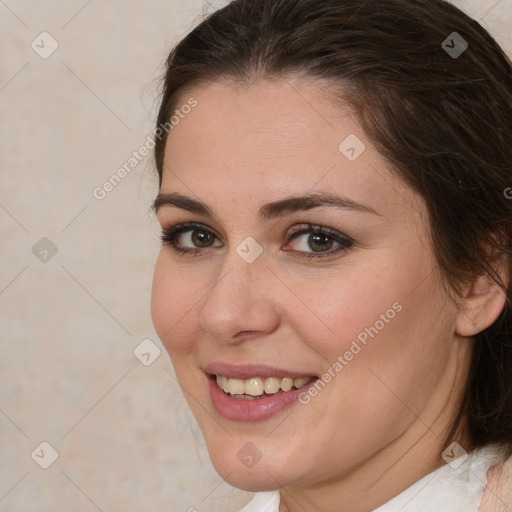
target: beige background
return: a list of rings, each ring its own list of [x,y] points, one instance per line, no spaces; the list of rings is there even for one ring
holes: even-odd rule
[[[156,222],[148,212],[157,185],[149,156],[102,200],[94,199],[93,189],[103,184],[147,140],[155,114],[158,78],[169,48],[205,13],[222,3],[181,0],[138,2],[99,0],[0,0],[0,110],[2,129],[0,141],[1,190],[0,196],[1,267],[0,272],[0,512],[120,511],[124,512],[185,511],[235,511],[250,495],[230,488],[214,473],[197,427],[185,403],[151,323],[149,306],[152,271],[159,244]],[[512,0],[477,0],[456,2],[486,26],[512,55]],[[132,352],[147,337],[163,352],[150,366],[144,366]],[[59,251],[42,263],[31,250],[42,237],[48,237]],[[51,42],[42,32],[47,31],[58,43],[58,49],[45,60],[30,47],[34,39],[39,52],[49,51]],[[49,447],[37,447],[46,440],[59,455],[47,470],[38,466],[50,458]],[[39,258],[45,258],[45,245],[39,247]]]

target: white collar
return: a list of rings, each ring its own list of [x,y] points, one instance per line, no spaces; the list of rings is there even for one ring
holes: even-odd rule
[[[279,512],[280,496],[279,491],[274,491],[270,492],[262,492],[256,493],[255,497],[239,512]]]
[[[438,512],[442,510],[450,510],[450,512],[477,512],[487,483],[486,473],[489,468],[498,462],[501,451],[500,445],[490,445],[469,454],[464,454],[427,475],[385,504],[377,508],[374,512]]]
[[[489,468],[498,462],[502,448],[498,445],[490,445],[473,452],[453,459],[450,463],[439,468],[424,477],[385,504],[377,508],[373,512],[438,512],[443,509],[451,512],[477,512],[487,483],[486,473]],[[279,491],[257,493],[254,498],[239,512],[279,512],[280,495]]]

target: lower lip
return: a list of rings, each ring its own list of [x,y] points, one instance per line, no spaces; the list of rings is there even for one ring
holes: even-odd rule
[[[317,379],[315,379],[299,389],[291,390],[287,392],[277,393],[266,398],[256,399],[243,399],[235,398],[227,394],[217,385],[215,376],[209,376],[210,394],[212,402],[217,412],[227,419],[241,421],[259,421],[267,419],[277,414],[298,401],[300,394],[308,390],[310,386],[314,385]]]

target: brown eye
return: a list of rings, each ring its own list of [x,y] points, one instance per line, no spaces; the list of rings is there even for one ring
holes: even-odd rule
[[[191,233],[190,238],[195,247],[202,248],[206,247],[210,247],[213,243],[215,239],[214,235],[206,230],[194,229]],[[176,238],[180,238],[183,234],[182,235]]]
[[[214,246],[222,246],[221,242],[215,234],[209,229],[200,225],[190,224],[182,224],[171,228],[162,232],[162,242],[169,245],[179,252],[193,252],[202,249],[207,249]]]
[[[341,233],[319,226],[313,226],[309,225],[296,228],[293,233],[289,236],[289,240],[288,244],[294,252],[300,253],[301,256],[308,257],[317,257],[333,255],[339,252],[344,252],[353,246],[354,241]]]
[[[310,234],[308,238],[308,245],[313,251],[317,252],[321,252],[326,251],[331,249],[334,243],[334,242],[329,236],[325,235],[314,234]]]

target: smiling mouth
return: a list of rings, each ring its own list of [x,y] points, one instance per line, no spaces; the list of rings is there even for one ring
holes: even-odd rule
[[[294,379],[290,377],[268,377],[264,378],[260,377],[255,377],[246,379],[230,378],[220,375],[215,375],[217,386],[221,389],[228,395],[234,398],[249,400],[254,400],[268,398],[277,394],[286,393],[290,391],[299,389],[316,379],[316,377],[303,377]]]

